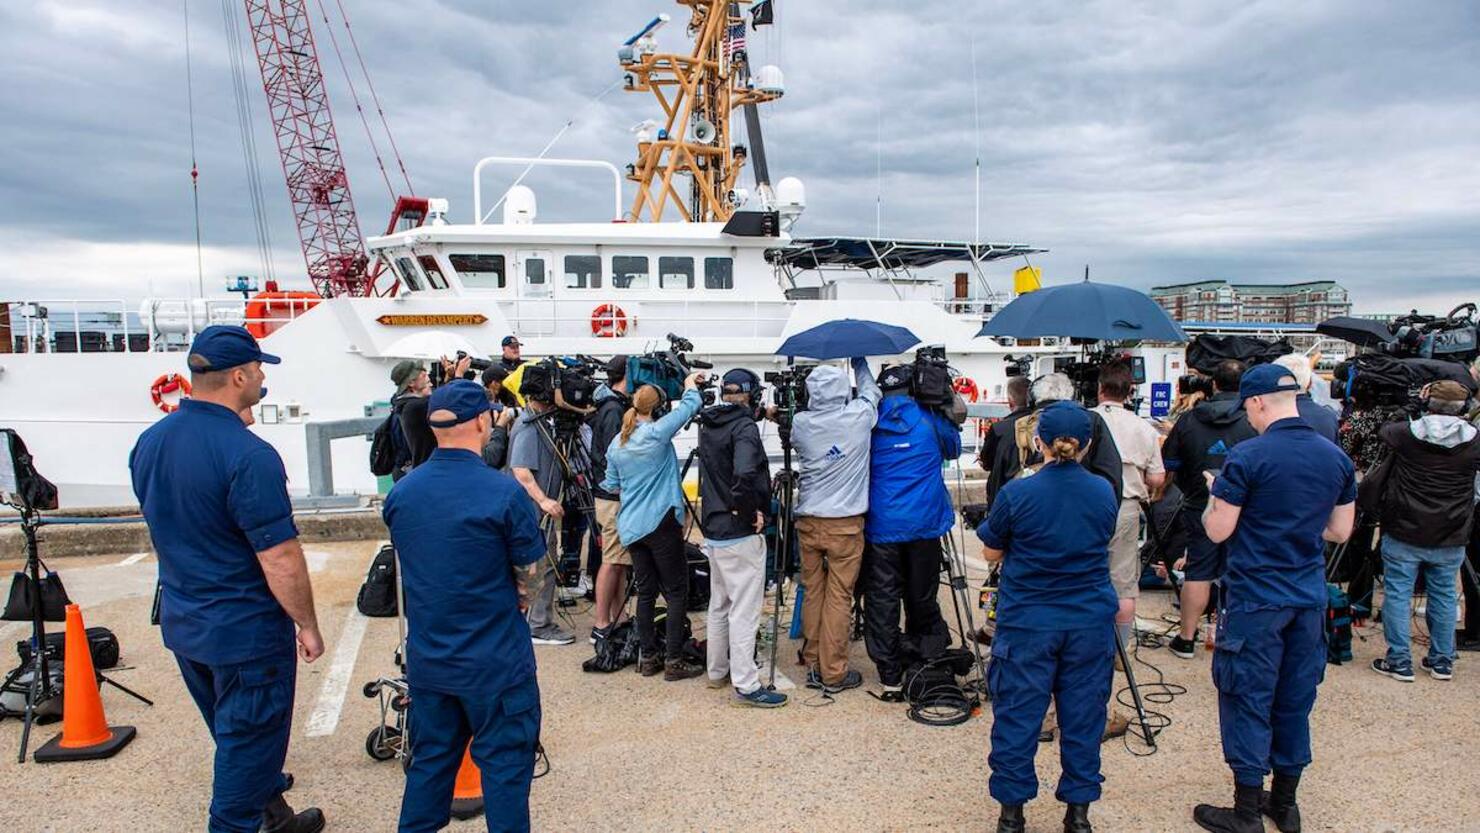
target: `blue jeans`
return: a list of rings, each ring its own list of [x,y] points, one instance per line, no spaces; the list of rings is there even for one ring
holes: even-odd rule
[[[1385,588],[1382,612],[1385,639],[1388,645],[1387,662],[1394,666],[1411,665],[1410,632],[1412,598],[1418,573],[1423,572],[1426,588],[1426,619],[1430,643],[1427,658],[1454,661],[1457,601],[1457,575],[1465,555],[1465,546],[1430,548],[1417,547],[1384,535],[1381,546],[1385,575]]]

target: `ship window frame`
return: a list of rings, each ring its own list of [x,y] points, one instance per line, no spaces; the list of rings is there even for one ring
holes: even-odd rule
[[[448,288],[448,282],[435,255],[431,254],[421,254],[416,256],[416,260],[427,280],[428,285],[434,290],[444,290]],[[430,269],[427,265],[430,260]]]
[[[407,254],[393,257],[394,266],[403,283],[405,283],[409,291],[422,291],[423,287],[420,282],[420,271],[411,255]]]
[[[695,257],[688,255],[666,255],[658,257],[658,289],[663,290],[691,290],[695,288],[696,268]],[[680,271],[669,273],[664,269],[666,261],[687,261],[687,272]],[[687,286],[670,286],[664,278],[669,274],[687,277]]]
[[[646,290],[650,288],[653,276],[652,269],[652,258],[648,255],[630,255],[612,255],[612,288],[620,290]],[[618,261],[642,261],[642,269],[640,273],[631,270],[617,267]],[[634,285],[635,279],[640,274],[641,285]],[[619,277],[629,279],[623,284]]]
[[[508,259],[503,253],[448,253],[449,264],[465,289],[506,289],[508,282]],[[497,271],[478,269],[465,270],[457,262],[458,258],[495,259],[499,265]],[[477,282],[469,282],[468,274],[479,275],[496,275],[496,285]],[[483,281],[482,277],[476,281]]]
[[[709,290],[718,290],[722,291],[733,290],[735,286],[734,257],[730,256],[704,257],[704,289]],[[728,267],[722,282],[714,280],[715,276],[712,267],[722,262]]]
[[[562,258],[562,267],[564,278],[564,288],[568,290],[598,290],[602,288],[603,276],[603,265],[601,256],[597,254],[565,254]],[[573,272],[571,268],[571,259],[580,259],[594,264],[594,271]]]

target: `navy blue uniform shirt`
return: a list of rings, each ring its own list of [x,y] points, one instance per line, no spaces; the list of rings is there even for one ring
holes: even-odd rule
[[[1324,574],[1324,530],[1334,507],[1355,501],[1356,487],[1353,464],[1343,452],[1299,418],[1286,418],[1273,423],[1263,435],[1240,443],[1230,451],[1210,493],[1218,499],[1242,508],[1237,527],[1227,542],[1226,609],[1249,610],[1280,607],[1325,608],[1328,600]]]
[[[133,485],[159,558],[159,575],[163,590],[160,613],[162,637],[166,648],[191,660],[210,665],[224,665],[295,652],[293,623],[268,587],[257,553],[297,538],[282,460],[274,448],[246,428],[238,414],[218,404],[188,399],[173,413],[143,432],[129,458]]]
[[[1072,462],[1046,465],[1035,475],[1011,481],[1001,488],[988,516],[976,532],[987,547],[1004,551],[997,615],[999,626],[1057,630],[1085,628],[1110,622],[1118,609],[1118,600],[1110,581],[1108,548],[1115,529],[1120,502],[1108,480]]]
[[[487,466],[478,454],[464,450],[439,448],[423,463],[397,482],[386,498],[383,514],[399,557],[408,623],[408,680],[412,686],[460,696],[495,696],[535,675],[535,662],[529,629],[520,608],[512,571],[542,558],[546,551],[535,505],[514,478]]]

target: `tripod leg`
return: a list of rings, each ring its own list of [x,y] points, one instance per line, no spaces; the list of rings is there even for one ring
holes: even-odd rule
[[[97,674],[100,684],[106,683],[120,690],[126,694],[150,706],[154,705],[153,701],[146,697],[119,683],[102,673]]]
[[[1156,749],[1155,736],[1149,724],[1144,706],[1143,700],[1134,676],[1133,668],[1125,646],[1120,639],[1118,633],[1114,637],[1117,651],[1131,692],[1134,705],[1141,726],[1144,739],[1151,748]]]

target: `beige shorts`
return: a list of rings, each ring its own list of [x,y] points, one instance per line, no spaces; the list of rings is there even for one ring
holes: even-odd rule
[[[1112,585],[1119,599],[1138,598],[1141,567],[1139,539],[1141,514],[1139,503],[1134,500],[1121,500],[1115,532],[1109,546],[1109,563]]]
[[[602,563],[631,566],[632,562],[630,554],[620,541],[617,530],[617,519],[620,502],[596,498],[594,501],[596,518],[600,528],[602,547]]]

